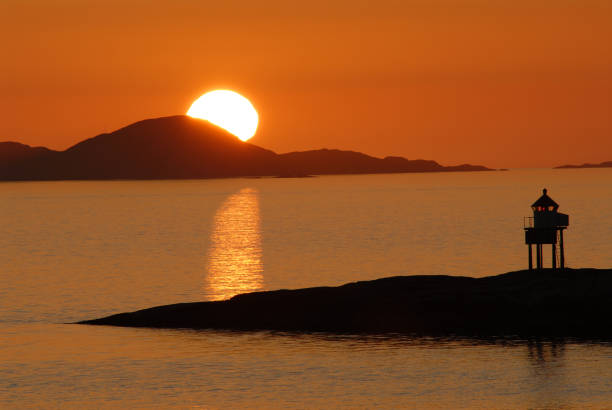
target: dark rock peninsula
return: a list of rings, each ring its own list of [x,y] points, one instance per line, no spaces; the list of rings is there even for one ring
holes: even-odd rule
[[[585,163],[581,165],[564,165],[556,167],[554,168],[557,169],[564,169],[585,168],[612,168],[612,161],[606,161],[598,164]]]
[[[54,151],[41,147],[33,147],[13,142],[0,142],[0,180],[143,179],[180,179],[261,176],[295,176],[332,174],[475,171],[491,170],[483,166],[465,165],[446,167],[433,161],[411,160],[397,157],[377,158],[356,152],[327,149],[279,154],[242,141],[226,131],[206,121],[181,115],[141,121],[107,134],[102,134],[83,141],[64,151]]]
[[[337,287],[322,287],[241,294],[225,301],[185,303],[163,306],[81,322],[83,324],[162,328],[178,328],[352,333],[405,333],[427,335],[585,337],[612,338],[612,270],[584,269],[555,270],[545,269],[537,271],[520,271],[482,278],[443,276],[403,276],[347,284]]]

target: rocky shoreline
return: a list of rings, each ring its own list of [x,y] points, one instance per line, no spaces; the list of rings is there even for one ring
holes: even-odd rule
[[[80,322],[80,324],[138,327],[242,330],[260,330],[347,333],[405,333],[425,335],[587,337],[612,338],[612,269],[570,269],[558,270],[544,269],[532,271],[520,271],[480,278],[449,276],[401,276],[351,283],[336,287],[320,287],[290,290],[280,290],[242,294],[225,301],[184,303],[162,306]]]

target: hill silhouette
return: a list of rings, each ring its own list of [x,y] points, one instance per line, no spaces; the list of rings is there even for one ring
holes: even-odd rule
[[[180,115],[140,121],[111,133],[103,134],[83,141],[64,151],[55,151],[42,147],[33,147],[13,142],[0,143],[0,180],[58,180],[81,179],[177,179],[255,176],[300,176],[310,174],[338,174],[414,172],[475,171],[491,170],[483,166],[462,165],[455,167],[444,167],[434,161],[413,160],[397,157],[377,158],[356,152],[327,149],[279,154],[240,140],[231,134],[207,121]]]
[[[427,335],[593,337],[612,338],[612,270],[598,269],[569,269],[559,270],[546,269],[533,271],[527,270],[480,278],[445,276],[401,276],[346,284],[342,286],[270,291],[241,294],[224,301],[184,303],[162,306],[80,322],[84,324],[141,327],[245,330],[314,331],[349,333],[414,333]]]
[[[23,144],[15,142],[0,142],[0,176],[9,175],[19,171],[25,164],[33,164],[40,160],[52,155],[57,152],[48,149],[44,147],[33,147]]]
[[[581,165],[564,165],[556,167],[554,168],[557,169],[564,169],[585,168],[611,168],[612,166],[612,161],[607,161],[597,164],[585,163]]]

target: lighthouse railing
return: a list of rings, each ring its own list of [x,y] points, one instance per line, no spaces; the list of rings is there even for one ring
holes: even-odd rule
[[[532,216],[530,217],[524,217],[524,228],[534,228],[534,217]]]

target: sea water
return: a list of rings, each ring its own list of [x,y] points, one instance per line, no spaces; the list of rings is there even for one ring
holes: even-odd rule
[[[612,169],[536,170],[489,172],[333,176],[288,179],[276,178],[172,181],[0,182],[0,408],[47,407],[205,407],[480,407],[579,408],[612,406],[612,345],[601,341],[551,340],[485,340],[413,338],[403,335],[360,336],[321,334],[249,333],[92,327],[65,323],[168,303],[224,299],[241,292],[338,284],[395,275],[432,274],[487,276],[525,268],[528,262],[522,223],[544,187],[560,205],[560,211],[571,215],[565,237],[567,266],[612,268]],[[543,262],[550,264],[548,251]]]

